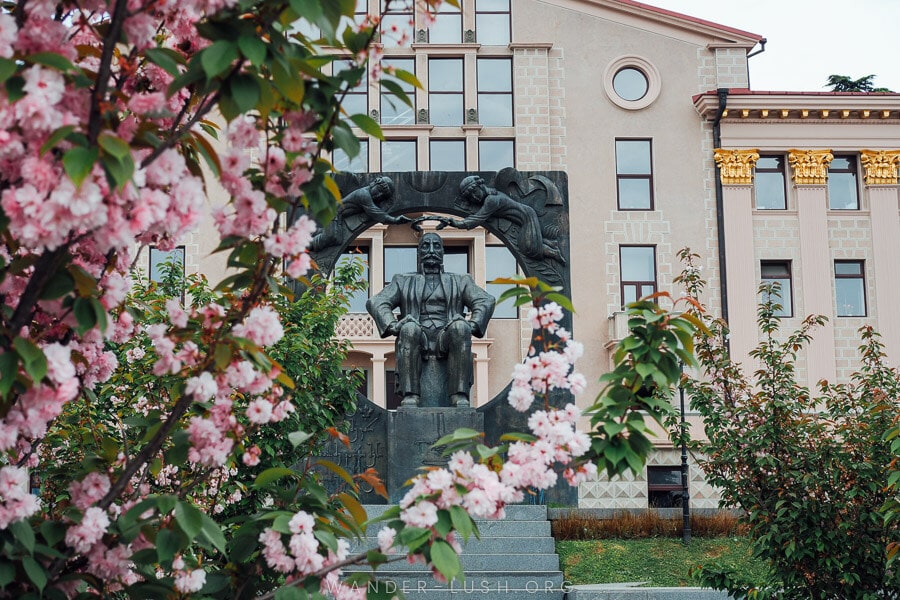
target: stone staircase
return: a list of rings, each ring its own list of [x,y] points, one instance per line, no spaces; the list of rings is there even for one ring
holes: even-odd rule
[[[506,508],[507,517],[501,521],[477,521],[481,539],[472,538],[464,547],[461,558],[466,580],[445,584],[437,583],[423,564],[411,565],[404,561],[382,565],[377,572],[380,580],[392,581],[406,597],[441,600],[468,598],[483,600],[515,600],[519,598],[534,600],[564,600],[563,578],[550,529],[546,505],[511,505]],[[373,537],[364,539],[359,546],[368,548],[377,547],[375,536],[380,528],[376,524],[369,532]],[[366,506],[369,517],[373,518],[383,512],[387,506]]]

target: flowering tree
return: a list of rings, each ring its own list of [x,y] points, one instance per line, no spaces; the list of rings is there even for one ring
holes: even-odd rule
[[[697,443],[707,480],[721,490],[725,506],[742,509],[755,555],[771,565],[771,581],[740,582],[731,571],[709,564],[698,571],[703,584],[725,590],[740,598],[889,598],[900,586],[899,574],[888,566],[888,543],[897,540],[897,522],[883,518],[882,506],[896,496],[887,486],[895,455],[885,437],[900,409],[900,375],[888,366],[877,334],[868,327],[861,329],[861,369],[845,384],[820,382],[818,395],[796,383],[797,353],[810,341],[814,328],[824,322],[824,317],[808,316],[797,331],[781,336],[776,290],[765,285],[757,317],[763,340],[751,355],[761,364],[751,379],[729,357],[725,341],[728,329],[719,321],[709,323],[712,334],[698,342],[697,353],[702,369],[702,379],[685,378],[685,388],[691,395],[691,406],[701,414],[708,442]],[[680,279],[694,296],[704,285],[693,265],[696,257],[687,250],[681,252],[688,265]]]
[[[324,223],[334,214],[339,195],[326,157],[331,150],[359,151],[349,122],[374,136],[381,133],[369,116],[341,114],[341,100],[368,68],[381,75],[375,45],[378,17],[353,24],[354,0],[155,0],[16,0],[0,11],[0,232],[0,454],[0,596],[52,598],[120,594],[138,597],[175,597],[198,593],[211,597],[359,597],[367,591],[357,580],[339,580],[342,565],[389,560],[384,552],[348,556],[348,538],[362,534],[367,516],[354,495],[359,476],[377,484],[372,473],[350,474],[335,468],[347,488],[329,494],[304,467],[259,464],[264,456],[253,436],[296,411],[290,392],[295,384],[270,349],[285,336],[278,308],[284,277],[301,278],[311,266],[307,248],[317,220]],[[618,353],[620,365],[592,417],[605,428],[588,436],[574,431],[579,410],[545,408],[531,418],[532,435],[513,439],[504,465],[500,451],[475,444],[471,454],[455,454],[450,468],[423,475],[379,536],[383,552],[397,548],[428,561],[443,578],[460,577],[455,535],[475,532],[467,510],[479,516],[502,516],[503,504],[521,498],[523,487],[551,485],[558,469],[573,484],[592,474],[596,460],[614,472],[642,465],[641,408],[658,409],[638,391],[672,384],[672,361],[689,359],[689,340],[677,332],[691,326],[691,319],[644,304],[634,320],[648,334]],[[145,243],[169,249],[199,222],[214,181],[229,198],[212,213],[232,274],[184,306],[174,298],[149,311],[127,302],[134,248]],[[561,312],[554,292],[526,279],[516,302],[534,302],[533,320],[545,345],[516,370],[513,402],[523,410],[555,387],[577,392],[585,383],[571,368],[579,347],[555,324]],[[198,490],[223,490],[219,481],[253,476],[252,488],[273,501],[252,512],[217,520],[213,503],[198,499]],[[102,406],[114,400],[134,407],[127,437],[119,434]],[[29,487],[28,472],[56,475],[55,495],[43,505]],[[65,438],[59,419],[79,419],[89,440]],[[303,33],[302,20],[317,27],[316,40]],[[419,9],[435,10],[440,0],[420,0]],[[474,435],[462,431],[453,442],[474,442]],[[78,460],[60,460],[67,443]],[[349,67],[331,68],[337,58],[350,60]],[[295,431],[298,444],[310,432]]]

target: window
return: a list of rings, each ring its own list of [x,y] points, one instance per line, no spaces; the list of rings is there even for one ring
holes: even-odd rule
[[[836,155],[828,167],[828,208],[834,210],[859,210],[859,199],[857,177],[857,162],[855,156],[840,156]]]
[[[182,245],[170,251],[166,251],[160,250],[154,247],[149,247],[149,280],[155,282],[163,282],[170,275],[183,279],[184,275],[185,257],[185,249]]]
[[[842,260],[834,262],[836,305],[836,315],[840,317],[857,317],[866,316],[864,261],[847,261]]]
[[[506,278],[516,275],[517,271],[517,265],[514,255],[504,246],[486,246],[486,278],[488,282],[501,277]],[[507,319],[513,319],[518,318],[518,310],[511,299],[497,304],[492,318]],[[503,292],[514,286],[508,285],[487,283],[486,290],[498,299]]]
[[[386,172],[417,171],[417,149],[415,140],[386,140],[381,143],[381,170]]]
[[[514,140],[499,140],[479,139],[478,143],[479,153],[478,166],[480,171],[498,171],[506,167],[511,167],[515,166]]]
[[[355,157],[350,158],[345,151],[339,148],[335,148],[333,158],[335,168],[340,171],[363,173],[361,172],[368,172],[368,140],[360,140],[360,151]]]
[[[486,45],[508,45],[511,39],[510,32],[511,28],[510,9],[510,0],[476,0],[475,6],[476,14],[476,37],[479,44]]]
[[[417,272],[417,246],[386,246],[384,250],[384,269],[385,285],[389,284],[394,275]],[[444,246],[444,271],[463,274],[469,273],[468,246]]]
[[[163,251],[153,247],[149,247],[149,280],[158,284],[159,291],[170,297],[180,297],[183,304],[185,293],[185,249],[182,245],[170,251]]]
[[[622,303],[623,307],[657,291],[655,263],[655,246],[620,246],[621,291]]]
[[[496,59],[479,58],[477,62],[478,116],[479,123],[486,126],[512,127],[513,123],[512,68],[512,61],[506,58]]]
[[[399,86],[413,104],[413,106],[408,105],[397,97],[386,87],[382,83],[380,98],[380,119],[382,125],[402,125],[415,124],[415,86],[399,79],[393,79]],[[381,61],[385,71],[389,72],[394,69],[404,71],[415,74],[415,60],[410,58],[386,58]]]
[[[616,139],[616,162],[618,205],[619,210],[653,210],[651,151],[651,141],[638,139]]]
[[[354,65],[352,61],[344,60],[336,60],[333,64],[334,73],[338,74],[345,71],[349,76],[352,73],[359,73],[361,77],[360,81],[353,87],[349,89],[342,103],[342,107],[345,112],[344,118],[348,118],[351,114],[368,114],[368,82],[367,69],[364,67],[358,67]]]
[[[442,3],[428,34],[429,42],[433,44],[455,44],[462,42],[462,15],[460,9],[453,6],[448,3]]]
[[[463,60],[459,58],[429,59],[429,120],[432,125],[439,126],[459,126],[463,124],[464,103],[463,86]]]
[[[362,267],[361,277],[368,285],[369,281],[369,261],[368,248],[364,247],[351,247],[339,257],[336,267],[344,265],[351,261],[356,261],[361,263]],[[353,313],[366,313],[366,302],[369,296],[368,289],[358,290],[351,294],[349,301],[349,307],[348,312]]]
[[[406,273],[412,273],[417,271],[417,248],[414,246],[388,246],[384,248],[384,284],[388,285],[391,281],[394,275]]]
[[[413,2],[406,2],[390,1],[389,10],[385,10],[388,0],[382,0],[381,7],[382,18],[381,23],[381,41],[385,47],[396,47],[408,44],[413,38],[413,27],[414,21]]]
[[[646,95],[649,89],[649,82],[647,76],[640,70],[634,67],[625,67],[617,72],[613,78],[613,87],[617,95],[624,100],[631,102],[638,101]]]
[[[790,261],[763,261],[761,264],[761,279],[764,284],[778,284],[779,290],[773,292],[771,299],[775,305],[774,315],[780,317],[789,317],[793,316],[792,299],[791,264]],[[769,296],[764,295],[761,301],[766,302],[770,300]]]
[[[429,141],[430,153],[430,169],[434,171],[461,171],[465,170],[465,144],[464,140],[439,140],[433,139]]]
[[[786,194],[785,161],[784,156],[760,156],[756,164],[756,170],[754,180],[755,208],[761,210],[786,210]]]
[[[683,506],[684,490],[682,482],[682,472],[680,466],[653,466],[648,468],[648,506],[654,508],[677,508]]]

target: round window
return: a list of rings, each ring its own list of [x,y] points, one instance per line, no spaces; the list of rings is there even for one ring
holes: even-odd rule
[[[621,108],[628,110],[638,110],[648,107],[659,97],[662,81],[658,71],[649,60],[638,56],[628,55],[619,57],[608,64],[603,73],[603,84],[605,92],[610,101]]]
[[[641,70],[631,67],[627,67],[618,71],[613,78],[613,87],[617,95],[624,100],[631,102],[639,100],[645,96],[649,88],[649,83],[647,77]]]

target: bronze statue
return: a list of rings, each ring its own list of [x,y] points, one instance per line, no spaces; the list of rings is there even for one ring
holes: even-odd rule
[[[433,385],[431,381],[423,381],[423,361],[447,360],[447,389],[450,406],[467,407],[472,383],[472,361],[471,342],[472,336],[483,338],[496,301],[492,295],[477,286],[470,275],[443,272],[443,241],[436,233],[425,233],[418,243],[418,273],[397,274],[382,291],[368,300],[366,307],[373,318],[382,337],[396,336],[397,386],[402,398],[401,407],[419,406],[421,387]],[[399,320],[392,312],[399,307]],[[470,312],[468,320],[464,315],[464,308]]]
[[[368,186],[359,188],[343,197],[336,216],[325,228],[314,236],[310,243],[309,250],[316,251],[341,243],[358,225],[367,220],[385,224],[398,224],[410,222],[410,218],[405,216],[391,216],[381,205],[393,197],[394,189],[392,180],[385,176],[379,176],[372,180]]]
[[[539,260],[545,258],[552,258],[565,265],[565,260],[555,241],[544,237],[538,216],[533,208],[495,189],[488,187],[480,176],[472,175],[464,178],[460,183],[459,188],[462,198],[475,205],[478,209],[462,220],[450,219],[449,225],[457,228],[468,229],[483,225],[492,218],[506,219],[519,226],[517,241],[519,251],[528,258]],[[446,225],[440,224],[437,229],[441,229]]]

